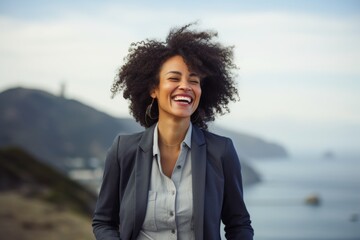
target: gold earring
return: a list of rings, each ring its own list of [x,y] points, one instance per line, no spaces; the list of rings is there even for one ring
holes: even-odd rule
[[[151,114],[152,108],[155,98],[152,98],[152,100],[151,104],[148,105],[146,109],[146,117],[147,115],[150,119],[154,120],[158,118],[156,117],[152,117]]]

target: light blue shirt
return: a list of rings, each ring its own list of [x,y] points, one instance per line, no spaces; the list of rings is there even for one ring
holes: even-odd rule
[[[193,206],[191,156],[191,144],[192,124],[190,123],[187,133],[181,145],[180,152],[172,174],[171,179],[163,173],[160,160],[161,158],[158,143],[158,126],[155,126],[153,140],[153,161],[152,165],[150,186],[148,196],[148,201],[145,219],[141,230],[137,240],[167,240],[172,239],[187,240],[191,240],[195,239],[193,224]]]

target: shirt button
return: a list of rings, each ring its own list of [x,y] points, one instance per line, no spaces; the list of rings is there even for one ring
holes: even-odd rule
[[[177,233],[176,232],[175,229],[172,229],[171,232],[173,234]]]
[[[172,211],[170,211],[170,216],[174,216],[174,212]]]
[[[178,164],[177,169],[181,169],[181,165],[179,165]]]
[[[175,191],[172,191],[171,194],[174,195],[175,195]]]

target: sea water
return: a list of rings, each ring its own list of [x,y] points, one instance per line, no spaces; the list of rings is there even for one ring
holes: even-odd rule
[[[337,156],[330,159],[316,156],[301,156],[284,159],[250,160],[253,167],[261,174],[262,182],[245,188],[244,193],[246,203],[252,219],[256,240],[351,240],[360,239],[360,156],[352,155]],[[306,198],[314,196],[320,200],[318,204],[306,204]]]

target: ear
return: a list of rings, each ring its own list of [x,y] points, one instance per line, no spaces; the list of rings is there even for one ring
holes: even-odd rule
[[[150,91],[150,95],[152,98],[156,98],[157,95],[156,94],[155,88]]]

